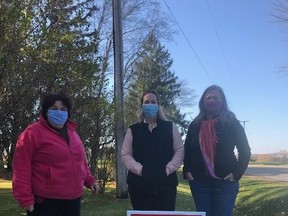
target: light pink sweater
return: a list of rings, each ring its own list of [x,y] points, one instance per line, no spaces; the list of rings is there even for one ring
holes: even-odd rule
[[[133,138],[132,132],[130,128],[128,128],[127,133],[126,133],[122,147],[121,156],[121,160],[128,170],[137,175],[142,176],[142,171],[143,165],[138,162],[134,159],[133,154],[132,144]],[[184,147],[182,139],[177,127],[173,122],[172,132],[173,134],[173,143],[174,155],[171,161],[170,160],[166,166],[166,172],[167,176],[176,171],[182,164],[184,157]]]

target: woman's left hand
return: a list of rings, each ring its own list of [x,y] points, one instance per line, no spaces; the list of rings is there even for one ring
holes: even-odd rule
[[[93,193],[98,194],[99,188],[99,186],[97,182],[96,182],[90,187]]]
[[[229,180],[227,181],[234,182],[235,180],[235,179],[232,173],[228,174],[224,179],[225,180]]]

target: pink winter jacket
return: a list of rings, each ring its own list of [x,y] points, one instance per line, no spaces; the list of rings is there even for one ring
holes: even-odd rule
[[[88,167],[83,144],[75,130],[77,125],[69,119],[66,124],[69,140],[69,145],[65,139],[49,126],[42,116],[39,121],[28,126],[22,133],[18,139],[13,159],[13,178],[12,182],[13,190],[13,194],[21,207],[26,207],[34,204],[34,195],[44,198],[65,199],[74,199],[82,195],[84,186],[90,187],[95,183],[96,179],[91,174]]]

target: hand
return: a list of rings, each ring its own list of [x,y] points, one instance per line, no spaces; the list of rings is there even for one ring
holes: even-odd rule
[[[89,188],[91,189],[93,193],[98,194],[99,188],[99,186],[97,182],[96,182]]]
[[[29,205],[31,206],[24,207],[25,210],[29,212],[33,212],[34,210],[34,205]]]
[[[228,174],[224,179],[225,180],[229,180],[227,181],[234,182],[235,180],[235,179],[232,173]]]
[[[194,180],[193,176],[192,176],[191,172],[187,172],[186,175],[187,180],[190,181]]]

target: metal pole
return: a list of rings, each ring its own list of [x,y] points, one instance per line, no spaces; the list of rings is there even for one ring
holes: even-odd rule
[[[121,4],[121,0],[113,0],[113,36],[114,58],[114,88],[115,110],[115,131],[116,153],[116,190],[117,194],[116,194],[118,198],[128,198],[128,193],[126,181],[126,167],[122,164],[120,156],[125,131],[124,128],[124,119],[123,96],[124,95],[123,88],[123,46],[122,31]]]
[[[243,123],[243,127],[245,131],[246,122],[249,122],[246,120],[242,120],[244,121],[239,121]]]

